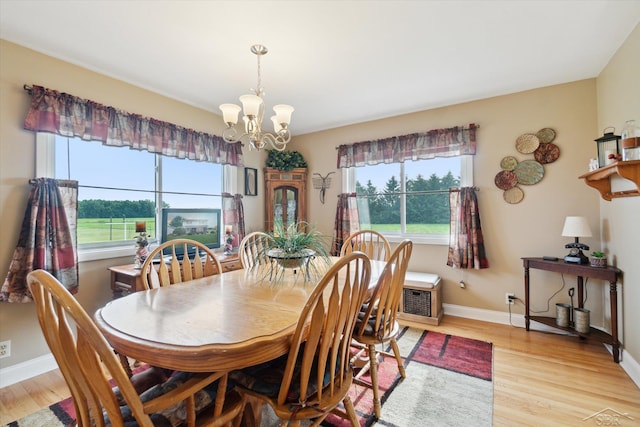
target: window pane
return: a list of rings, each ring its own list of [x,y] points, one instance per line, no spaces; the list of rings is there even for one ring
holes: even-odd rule
[[[221,208],[222,170],[222,165],[204,162],[168,157],[162,157],[162,179],[163,201],[163,207],[180,208]],[[185,193],[212,194],[216,196],[178,194],[171,193]]]
[[[356,192],[359,196],[359,208],[361,228],[369,228],[382,232],[401,233],[400,220],[400,193],[400,164],[379,164],[381,165],[359,167],[356,171]]]
[[[461,157],[439,158],[428,160],[410,161],[400,164],[383,164],[356,168],[356,189],[361,228],[368,228],[393,234],[447,235],[449,231],[449,209],[448,188],[460,186]],[[403,231],[402,222],[406,225]],[[402,178],[405,184],[401,186]]]
[[[147,152],[121,147],[106,146],[98,142],[55,136],[55,179],[73,179],[79,181],[78,200],[78,244],[87,248],[122,244],[135,238],[135,221],[145,221],[147,233],[154,239],[158,237],[161,209],[156,209],[156,201],[162,202],[163,207],[182,208],[221,208],[222,166],[217,164],[166,157]],[[164,193],[156,194],[156,170],[160,176],[157,181]],[[161,157],[160,167],[156,169],[156,160]]]
[[[119,244],[135,239],[135,221],[147,221],[147,231],[153,231],[155,227],[155,179],[154,175],[155,163],[154,155],[145,151],[132,150],[125,147],[109,147],[95,141],[85,141],[78,139],[55,136],[55,178],[77,180],[80,186],[78,190],[78,245],[104,245],[110,242]],[[129,189],[147,191],[133,191],[90,188],[91,186]]]

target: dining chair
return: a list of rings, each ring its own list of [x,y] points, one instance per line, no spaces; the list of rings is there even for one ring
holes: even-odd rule
[[[402,378],[406,377],[404,366],[396,340],[400,328],[396,319],[403,287],[405,275],[411,255],[413,244],[411,240],[404,239],[391,255],[381,274],[370,298],[363,306],[359,314],[353,337],[357,345],[362,349],[353,359],[359,358],[363,351],[367,353],[368,361],[356,375],[355,382],[372,388],[374,399],[374,413],[376,418],[380,418],[381,405],[378,386],[378,355],[395,357]],[[383,345],[388,342],[391,344],[393,354],[376,349],[377,344]],[[363,382],[361,378],[369,370],[372,383]]]
[[[295,332],[288,344],[287,354],[267,363],[237,371],[233,371],[229,374],[247,400],[258,399],[269,404],[280,419],[288,420],[288,425],[299,426],[301,420],[310,420],[313,426],[318,426],[331,412],[349,420],[353,426],[359,426],[353,403],[348,394],[353,378],[350,346],[357,315],[367,293],[371,271],[370,261],[364,253],[355,252],[338,260],[325,274],[311,293],[298,319]],[[337,408],[342,401],[345,410]]]
[[[156,386],[139,395],[119,360],[98,328],[80,304],[56,278],[44,270],[36,270],[27,275],[27,283],[36,305],[38,319],[45,339],[71,392],[78,426],[122,426],[126,423],[136,423],[141,426],[165,425],[226,425],[232,422],[238,423],[244,406],[244,398],[234,391],[227,392],[226,376],[222,373],[179,373],[164,383]],[[119,396],[124,400],[125,405],[120,407]]]
[[[238,254],[243,268],[249,270],[259,267],[268,266],[272,263],[271,259],[267,257],[267,252],[271,238],[270,234],[258,231],[247,234],[239,244]]]
[[[364,252],[371,260],[387,261],[391,253],[391,248],[389,243],[385,237],[380,233],[374,230],[361,230],[353,233],[345,240],[341,248],[340,256],[343,256],[354,251]]]
[[[212,276],[223,272],[221,265],[215,254],[205,245],[197,241],[189,239],[175,239],[164,242],[150,252],[141,268],[141,273],[143,288],[148,290],[183,282],[203,277]],[[173,374],[173,370],[150,366],[146,373],[140,375],[138,380],[132,380],[138,390],[145,389],[155,383],[163,381]],[[123,355],[119,355],[121,362],[130,376],[132,371],[129,366],[129,360]]]
[[[151,251],[141,267],[142,284],[145,289],[151,289],[222,273],[223,272],[220,262],[212,250],[205,245],[197,241],[189,239],[174,239],[161,244]]]

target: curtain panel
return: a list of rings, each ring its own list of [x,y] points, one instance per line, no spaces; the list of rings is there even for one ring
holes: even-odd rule
[[[223,231],[226,226],[231,226],[234,234],[233,248],[237,248],[246,234],[245,226],[244,211],[242,200],[243,196],[239,194],[233,195],[229,193],[223,193],[222,196],[223,222]]]
[[[330,253],[333,256],[339,256],[344,241],[353,233],[359,230],[359,217],[356,197],[356,193],[343,193],[338,195],[338,201],[334,226],[333,235],[333,239]]]
[[[424,132],[386,138],[382,139],[338,146],[337,168],[358,167],[383,163],[401,163],[407,160],[417,160],[432,159],[436,157],[451,157],[463,155],[476,155],[476,131],[479,126],[470,123],[466,128],[461,126],[445,129],[437,129]]]
[[[464,187],[457,190],[450,190],[450,236],[447,265],[454,268],[469,269],[483,269],[489,267],[489,262],[486,256],[478,203],[474,187]]]
[[[243,166],[242,146],[238,143],[234,144],[226,143],[222,137],[192,130],[170,123],[126,112],[88,100],[83,99],[64,93],[34,85],[31,90],[31,103],[24,122],[24,129],[39,132],[48,132],[70,137],[78,137],[84,140],[95,140],[109,146],[127,146],[133,149],[144,150],[172,157],[238,166]]]
[[[31,302],[32,298],[27,286],[26,277],[32,270],[41,269],[49,271],[74,295],[78,289],[77,229],[77,199],[78,181],[58,180],[47,178],[38,178],[32,186],[18,240],[7,275],[0,290],[0,301],[11,302]]]

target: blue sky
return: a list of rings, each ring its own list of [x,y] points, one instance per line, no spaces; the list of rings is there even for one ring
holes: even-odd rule
[[[79,180],[79,200],[90,199],[131,200],[154,200],[155,178],[154,172],[155,156],[147,151],[132,150],[127,147],[109,147],[95,141],[83,141],[79,139],[69,139],[71,149],[69,150],[70,162],[67,161],[67,138],[56,136],[55,148],[56,152],[56,178]],[[211,194],[219,194],[221,190],[222,166],[204,162],[199,162],[167,157],[163,157],[163,191],[185,192]],[[164,194],[164,201],[174,208],[220,208],[220,197],[196,197],[192,195],[182,195]],[[84,185],[145,190],[150,192],[127,192],[81,187]],[[67,171],[70,163],[70,172]]]

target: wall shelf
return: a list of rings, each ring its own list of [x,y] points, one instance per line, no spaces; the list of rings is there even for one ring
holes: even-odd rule
[[[610,165],[603,167],[580,176],[579,178],[584,179],[586,184],[598,190],[604,200],[610,201],[614,198],[623,197],[640,196],[640,160],[632,160],[630,161],[619,161]],[[636,186],[636,190],[629,190],[612,192],[610,177],[617,175],[633,182]]]

